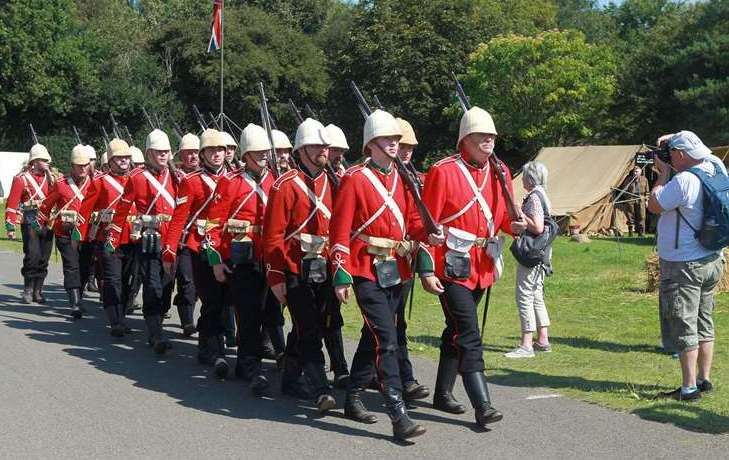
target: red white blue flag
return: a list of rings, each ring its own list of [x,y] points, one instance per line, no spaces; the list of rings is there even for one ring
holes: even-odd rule
[[[223,0],[214,0],[213,13],[211,24],[211,35],[207,52],[210,52],[218,50],[222,47],[222,24],[223,4]]]

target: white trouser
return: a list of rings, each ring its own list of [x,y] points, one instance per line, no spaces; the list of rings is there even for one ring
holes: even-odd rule
[[[519,312],[522,332],[534,332],[538,328],[550,326],[550,322],[544,299],[544,285],[545,271],[541,265],[531,268],[529,268],[517,263],[516,284],[516,302]]]

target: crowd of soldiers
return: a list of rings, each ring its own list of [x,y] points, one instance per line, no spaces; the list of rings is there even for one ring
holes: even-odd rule
[[[313,400],[321,414],[337,407],[333,387],[346,388],[344,415],[365,424],[378,421],[365,407],[360,394],[373,384],[381,393],[397,440],[423,435],[425,428],[408,417],[409,401],[430,397],[430,389],[416,380],[407,347],[405,302],[417,271],[425,290],[439,297],[445,320],[433,398],[434,408],[459,415],[467,410],[451,393],[460,373],[479,427],[501,420],[503,415],[491,405],[484,369],[482,340],[477,321],[478,301],[501,274],[502,231],[512,235],[523,231],[526,224],[510,217],[506,205],[512,182],[506,167],[506,183],[497,180],[492,154],[497,133],[489,113],[474,106],[462,116],[456,154],[438,162],[418,178],[422,191],[408,188],[396,163],[409,164],[418,141],[410,124],[380,109],[366,117],[362,147],[364,160],[345,169],[344,153],[350,148],[340,128],[308,118],[297,127],[294,146],[280,130],[270,134],[260,125],[248,124],[242,131],[239,144],[227,133],[212,129],[181,137],[175,160],[168,136],[157,128],[147,135],[144,153],[117,137],[109,142],[97,170],[95,149],[84,145],[73,147],[69,174],[56,179],[49,171],[50,155],[42,144],[32,146],[27,169],[15,176],[6,209],[6,228],[11,238],[20,223],[24,249],[22,301],[44,303],[43,290],[53,238],[62,257],[64,281],[72,318],[81,319],[87,311],[83,303],[90,280],[96,277],[111,336],[118,340],[131,332],[126,319],[138,289],[142,288],[142,309],[149,345],[157,353],[164,354],[172,347],[163,326],[177,285],[175,300],[184,336],[197,334],[199,363],[212,366],[217,377],[226,378],[231,371],[259,397],[272,390],[269,372],[261,359],[277,358],[283,394]],[[355,299],[363,318],[360,341],[349,368],[343,348],[341,305]],[[237,328],[236,344],[226,343],[227,320],[233,310]],[[324,345],[329,353],[334,382],[330,384],[325,370]],[[237,360],[231,370],[225,347],[237,346]],[[288,308],[293,327],[285,338],[283,308]],[[428,232],[422,203],[439,227]],[[194,307],[200,299],[199,319],[194,320]]]

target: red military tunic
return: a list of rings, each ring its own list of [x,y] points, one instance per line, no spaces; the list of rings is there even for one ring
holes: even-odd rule
[[[6,226],[21,223],[22,219],[22,215],[21,204],[27,205],[32,204],[39,206],[49,193],[48,175],[45,173],[35,174],[29,171],[26,171],[14,176],[6,204],[5,217]]]
[[[200,252],[202,242],[206,239],[206,223],[209,219],[208,215],[211,205],[221,196],[217,190],[218,184],[223,175],[210,173],[204,169],[187,174],[180,184],[177,195],[176,204],[168,230],[163,242],[164,252],[163,257],[166,262],[174,262],[179,244],[183,245],[195,252]],[[198,230],[197,225],[198,221],[202,222],[202,234]]]
[[[154,172],[146,168],[140,167],[133,170],[125,187],[123,195],[119,202],[112,224],[109,228],[107,242],[116,248],[122,231],[123,225],[127,222],[127,218],[134,215],[134,206],[138,215],[149,215],[164,216],[169,220],[161,222],[158,230],[163,241],[164,241],[175,206],[176,186],[172,174],[168,168],[163,168],[158,172]]]
[[[323,170],[313,179],[299,169],[288,171],[277,179],[271,188],[268,205],[265,212],[263,243],[264,260],[266,264],[269,287],[285,282],[285,272],[299,274],[303,252],[296,237],[303,233],[320,236],[328,238],[332,204],[332,193],[328,178]],[[326,258],[328,249],[321,255]]]
[[[335,285],[351,284],[354,276],[363,277],[376,282],[376,276],[374,267],[375,257],[368,252],[368,243],[363,240],[371,237],[382,238],[397,242],[405,242],[407,234],[416,235],[420,239],[425,238],[424,231],[421,220],[411,196],[394,166],[387,172],[372,164],[371,160],[365,164],[351,167],[343,178],[336,199],[334,213],[330,229],[331,237],[331,259]],[[401,280],[408,280],[411,275],[407,255],[409,244],[400,245],[400,254],[393,248],[390,255],[396,258]]]
[[[61,237],[74,237],[80,240],[82,235],[81,230],[85,224],[85,220],[79,212],[86,193],[92,181],[88,175],[81,184],[77,184],[70,175],[58,180],[48,196],[43,202],[39,210],[39,222],[43,225],[52,223],[55,235]],[[70,233],[64,229],[61,219],[61,211],[73,211],[77,213],[76,222],[74,228]]]
[[[500,230],[511,234],[510,219],[507,210],[505,198],[498,180],[491,166],[479,168],[462,159],[460,155],[454,155],[440,161],[431,167],[427,175],[423,192],[423,199],[435,221],[442,225],[445,232],[450,227],[473,234],[479,238],[494,238]],[[484,248],[473,246],[469,252],[471,263],[470,277],[464,280],[450,279],[445,275],[444,264],[447,248],[445,244],[430,248],[428,253],[421,251],[420,255],[431,255],[430,263],[436,275],[440,278],[460,284],[470,289],[479,288],[483,289],[493,284],[496,278],[494,261]],[[476,195],[465,174],[471,177],[483,200],[476,199]],[[511,175],[505,166],[507,188],[512,191]],[[486,211],[482,207],[482,202],[487,206]],[[486,222],[489,215],[491,223]]]
[[[252,239],[255,259],[263,259],[263,222],[270,191],[275,181],[274,175],[266,168],[262,176],[257,180],[249,173],[242,170],[226,174],[220,181],[218,186],[220,198],[212,204],[209,213],[209,218],[216,220],[220,224],[211,229],[209,234],[214,247],[220,248],[221,256],[225,259],[230,258],[231,244],[234,235],[228,231],[226,223],[231,219],[250,222],[250,226],[246,236]]]
[[[92,181],[88,188],[80,208],[80,214],[85,224],[81,227],[82,239],[86,241],[92,241],[105,242],[108,228],[123,194],[124,188],[129,179],[128,175],[117,176],[110,173],[103,173]],[[119,245],[129,243],[130,224],[125,222],[119,240]],[[101,222],[101,214],[107,214],[108,223]]]

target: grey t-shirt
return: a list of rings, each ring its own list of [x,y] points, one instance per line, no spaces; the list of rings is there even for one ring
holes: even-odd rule
[[[684,171],[674,176],[656,195],[658,202],[665,211],[660,215],[657,226],[658,252],[660,258],[667,261],[694,261],[716,253],[701,246],[693,231],[701,228],[703,219],[703,192],[701,182],[692,172]],[[721,162],[713,163],[711,158],[696,166],[710,174],[716,174],[714,163],[720,167],[725,175],[726,170]],[[678,225],[678,248],[676,248],[676,225]],[[677,213],[677,208],[685,219],[680,218]],[[686,222],[687,220],[693,228],[692,229]]]

